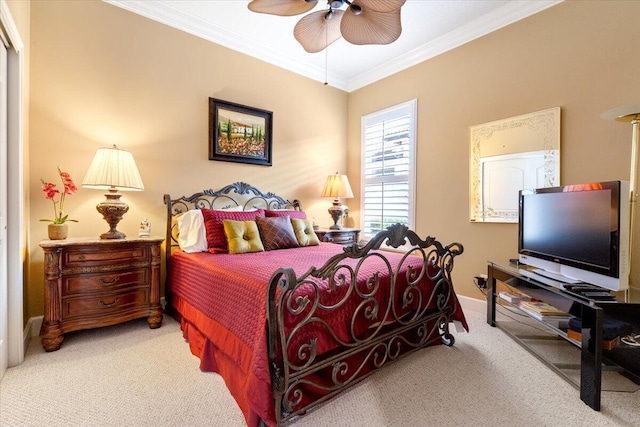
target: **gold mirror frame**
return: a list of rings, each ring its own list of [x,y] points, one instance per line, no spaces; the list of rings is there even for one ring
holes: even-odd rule
[[[509,200],[514,200],[516,209],[496,209],[487,207],[482,196],[488,192],[483,179],[483,165],[485,160],[489,158],[503,158],[524,160],[536,152],[543,153],[543,164],[538,176],[531,177],[538,183],[536,187],[552,187],[560,185],[560,107],[554,107],[549,109],[482,124],[470,127],[470,222],[504,222],[509,223],[518,222],[517,205],[517,194],[507,196]],[[509,183],[512,188],[520,183]]]

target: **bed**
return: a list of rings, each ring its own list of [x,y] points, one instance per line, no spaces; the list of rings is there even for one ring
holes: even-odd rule
[[[437,344],[454,345],[454,338],[448,328],[454,320],[469,329],[453,288],[451,275],[455,257],[463,252],[462,245],[455,243],[445,246],[432,237],[423,239],[403,225],[397,224],[381,232],[365,244],[347,247],[318,241],[299,201],[264,192],[243,181],[217,189],[174,198],[166,193],[167,218],[165,250],[167,273],[165,310],[178,321],[192,353],[200,359],[200,370],[219,372],[244,415],[248,425],[284,425],[356,384],[380,368],[418,349]]]

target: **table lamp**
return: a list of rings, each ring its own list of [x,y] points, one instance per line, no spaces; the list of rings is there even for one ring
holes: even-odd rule
[[[330,197],[334,198],[333,205],[328,210],[333,219],[334,223],[329,229],[338,230],[342,229],[341,225],[338,223],[348,208],[340,203],[339,198],[353,198],[354,196],[347,177],[346,175],[339,175],[336,171],[336,174],[328,176],[323,190],[321,196],[324,197]]]
[[[99,148],[83,180],[82,187],[89,188],[107,190],[105,201],[99,203],[96,207],[110,226],[110,230],[99,237],[103,239],[124,239],[126,235],[116,229],[117,225],[129,208],[127,204],[120,200],[121,194],[117,191],[142,191],[144,187],[134,159],[130,152],[119,149],[114,145],[110,148]]]

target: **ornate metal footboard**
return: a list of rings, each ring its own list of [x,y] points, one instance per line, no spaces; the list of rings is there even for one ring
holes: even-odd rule
[[[267,305],[268,327],[268,354],[277,423],[283,424],[304,413],[365,378],[381,367],[413,351],[440,341],[449,346],[453,345],[454,338],[449,331],[449,322],[458,302],[453,291],[451,276],[455,257],[464,251],[459,243],[444,246],[432,237],[423,240],[405,226],[397,224],[378,234],[364,247],[353,246],[332,257],[320,268],[312,268],[298,278],[291,268],[281,268],[274,273],[269,284]],[[405,254],[393,257],[377,250],[384,243],[395,248],[402,246],[408,240],[412,246]],[[379,269],[364,268],[372,261]]]

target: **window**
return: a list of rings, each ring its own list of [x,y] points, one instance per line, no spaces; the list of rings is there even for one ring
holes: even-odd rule
[[[412,100],[362,117],[362,216],[361,221],[363,239],[370,239],[380,231],[398,222],[414,229],[415,158],[416,120],[417,100]]]

